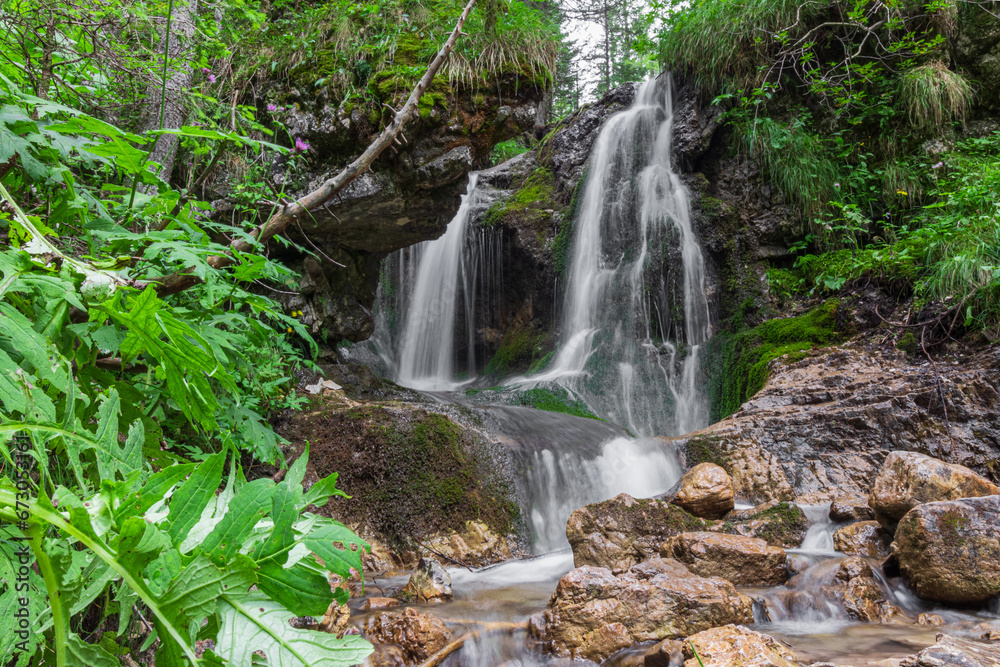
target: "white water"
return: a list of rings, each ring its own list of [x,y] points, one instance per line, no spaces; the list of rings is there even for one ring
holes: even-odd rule
[[[682,470],[673,451],[657,440],[638,440],[622,437],[605,442],[596,456],[588,456],[571,450],[545,449],[532,452],[522,464],[527,505],[525,512],[531,533],[534,553],[546,553],[569,546],[565,535],[567,520],[572,512],[588,504],[608,499],[622,493],[643,499],[668,491],[681,476]]]
[[[454,339],[456,308],[460,292],[471,295],[470,272],[465,260],[464,249],[471,208],[476,194],[477,173],[470,173],[467,189],[455,218],[450,222],[444,235],[436,240],[420,244],[417,251],[418,261],[408,307],[404,316],[398,361],[397,382],[406,387],[427,390],[453,390],[462,384],[455,381],[454,364]]]
[[[585,401],[596,412],[640,435],[683,434],[708,425],[708,409],[700,387],[699,348],[711,335],[703,256],[692,228],[689,193],[672,166],[673,109],[670,76],[642,83],[632,107],[607,120],[592,151],[575,228],[560,349],[545,373],[517,379],[521,384],[558,383]],[[680,268],[672,264],[669,246],[680,247]],[[674,302],[677,281],[681,292],[680,312]],[[676,325],[683,318],[683,331]]]

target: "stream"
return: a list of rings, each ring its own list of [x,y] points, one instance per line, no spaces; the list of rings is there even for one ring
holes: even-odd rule
[[[656,436],[676,436],[708,426],[709,409],[698,351],[713,333],[702,252],[691,223],[690,196],[672,163],[673,106],[669,74],[641,84],[632,107],[607,119],[593,147],[575,223],[557,350],[547,365],[533,373],[505,379],[498,394],[557,388],[588,407],[601,421],[507,405],[479,406],[490,414],[491,430],[512,452],[533,557],[475,570],[449,567],[455,599],[447,603],[412,605],[447,620],[456,634],[485,621],[521,622],[544,609],[560,577],[574,567],[564,530],[571,511],[624,492],[641,499],[667,492],[684,472],[678,455]],[[491,294],[504,286],[497,239],[475,224],[483,206],[473,173],[457,214],[443,237],[394,253],[385,262],[374,336],[347,354],[353,362],[365,363],[403,386],[425,392],[436,401],[468,405],[465,389],[489,386],[474,373],[485,361],[475,359],[474,333],[481,314],[496,306]],[[888,599],[912,617],[883,625],[852,621],[821,591],[845,556],[835,551],[828,505],[802,507],[811,525],[800,547],[789,551],[800,571],[783,587],[741,589],[759,603],[755,628],[789,644],[804,663],[819,660],[860,667],[912,653],[932,643],[939,628],[913,622],[924,611],[941,615],[949,632],[971,636],[977,623],[996,618],[996,614],[937,609],[920,601],[897,580],[879,580]],[[532,649],[524,632],[481,634],[444,664],[483,667],[563,664]],[[368,595],[387,595],[405,586],[408,574],[370,578]],[[626,664],[642,647],[624,650],[603,664]],[[351,602],[357,619],[365,618],[357,598]]]

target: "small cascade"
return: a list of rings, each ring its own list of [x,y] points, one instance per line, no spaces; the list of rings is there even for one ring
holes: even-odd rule
[[[474,378],[477,368],[477,325],[498,320],[503,278],[503,236],[492,230],[474,226],[470,223],[484,203],[482,193],[477,187],[478,174],[472,172],[458,211],[440,238],[396,251],[384,259],[375,308],[375,330],[369,340],[341,351],[348,360],[370,366],[379,373],[407,387],[432,391],[453,391]]]
[[[463,261],[467,227],[475,192],[477,173],[471,173],[466,194],[462,198],[461,207],[441,238],[421,245],[417,251],[419,259],[407,310],[402,325],[397,381],[404,386],[421,389],[446,390],[455,388],[454,361],[453,352],[456,308],[461,294],[471,294],[469,266]]]
[[[830,503],[815,505],[799,505],[809,522],[809,527],[798,550],[805,554],[832,556],[839,555],[835,550],[833,536],[838,526],[832,522],[829,515],[830,509]]]
[[[708,425],[708,411],[700,387],[698,351],[711,334],[703,256],[692,228],[689,193],[672,166],[673,104],[669,75],[642,83],[632,107],[610,118],[600,132],[591,155],[575,229],[562,330],[563,339],[555,359],[544,373],[517,380],[524,384],[556,382],[580,397],[597,413],[639,435],[682,434]]]

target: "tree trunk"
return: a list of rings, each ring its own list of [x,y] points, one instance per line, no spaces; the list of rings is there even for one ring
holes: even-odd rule
[[[160,76],[149,84],[146,98],[148,102],[143,125],[143,130],[177,129],[182,126],[185,116],[183,93],[191,84],[192,74],[190,66],[182,57],[189,51],[195,32],[195,19],[198,7],[198,0],[179,0],[174,5],[170,25],[170,34],[166,34],[166,25],[162,34],[165,44],[166,86]],[[157,173],[164,181],[169,181],[176,157],[179,139],[176,135],[159,135],[148,158],[159,166]]]

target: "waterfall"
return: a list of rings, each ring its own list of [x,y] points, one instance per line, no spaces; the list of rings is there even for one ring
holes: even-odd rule
[[[691,432],[708,424],[708,409],[700,387],[698,351],[711,334],[703,256],[691,224],[690,195],[672,166],[673,110],[670,75],[643,82],[631,107],[607,120],[592,150],[575,227],[562,329],[562,343],[551,365],[541,374],[517,380],[526,384],[557,382],[584,400],[595,412],[639,435]]]
[[[502,288],[502,239],[491,230],[471,228],[470,222],[481,203],[477,185],[478,173],[472,172],[456,214],[441,237],[393,252],[383,263],[375,314],[375,330],[369,341],[342,351],[347,359],[372,366],[407,388],[436,391],[454,390],[464,384],[459,375],[474,376],[476,368],[476,325],[483,318],[495,317],[498,306],[497,292]],[[460,348],[465,353],[459,358]]]

